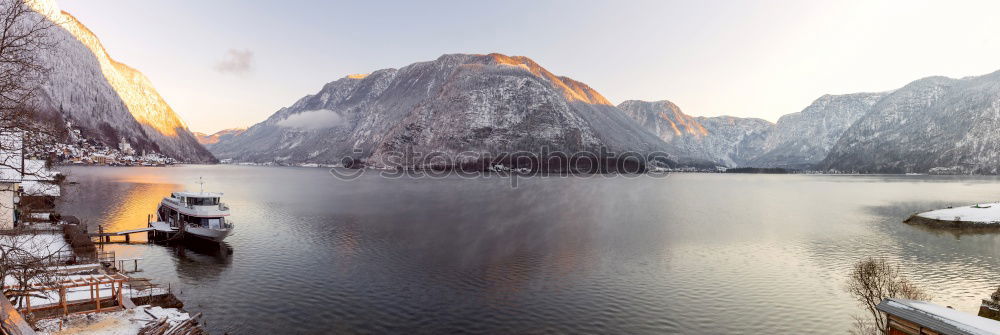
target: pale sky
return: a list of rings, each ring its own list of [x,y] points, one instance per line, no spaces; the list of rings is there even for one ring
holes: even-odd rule
[[[113,58],[142,71],[192,130],[211,133],[225,128],[250,126],[344,75],[432,60],[445,53],[499,53],[528,56],[551,71],[587,83],[615,103],[630,99],[674,101],[689,115],[758,117],[773,121],[784,114],[798,112],[821,95],[890,90],[920,78],[935,75],[962,77],[1000,71],[1000,1],[519,1],[312,1],[60,0],[59,5],[95,32]]]

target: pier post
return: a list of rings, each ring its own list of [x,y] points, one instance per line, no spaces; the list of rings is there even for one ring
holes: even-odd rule
[[[123,298],[122,294],[123,284],[124,283],[120,282],[118,284],[118,291],[117,298],[118,306],[122,306],[123,308],[123,304],[122,300]]]
[[[63,313],[64,315],[68,315],[68,309],[66,299],[66,288],[61,286],[59,291],[60,297],[60,303],[63,309]]]
[[[95,284],[96,291],[95,289],[96,295],[95,293],[96,299],[96,309],[99,313],[101,309],[100,296],[100,283],[99,280],[97,284]]]

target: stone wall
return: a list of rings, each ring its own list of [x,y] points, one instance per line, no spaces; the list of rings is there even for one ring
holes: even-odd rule
[[[978,316],[988,318],[1000,321],[1000,304],[997,304],[989,300],[983,300]]]

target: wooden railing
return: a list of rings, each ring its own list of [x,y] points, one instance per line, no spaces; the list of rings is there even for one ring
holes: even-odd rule
[[[114,264],[115,260],[115,252],[113,251],[98,251],[97,254],[97,258],[98,262],[102,262],[102,263],[106,262]]]

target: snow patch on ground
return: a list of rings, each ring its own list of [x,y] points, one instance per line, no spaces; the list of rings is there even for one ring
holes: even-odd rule
[[[169,293],[166,289],[157,287],[143,287],[137,288],[126,284],[122,295],[126,298],[155,296]],[[50,290],[46,291],[36,292],[37,296],[30,297],[32,307],[37,308],[55,305],[59,304],[60,300],[58,290]],[[66,300],[71,303],[92,300],[91,291],[91,287],[82,287],[66,288]],[[102,299],[112,298],[115,291],[112,284],[100,284],[97,292]],[[85,280],[94,278],[94,275],[85,274],[83,275],[63,275],[53,279],[60,281],[67,280]],[[17,279],[8,276],[5,280],[4,285],[18,285]],[[19,308],[26,306],[25,302],[21,301],[15,306]],[[39,282],[35,279],[34,283]]]
[[[38,330],[37,334],[44,335],[92,334],[97,335],[133,335],[138,334],[139,330],[149,323],[160,319],[167,318],[169,323],[173,325],[189,319],[189,315],[177,309],[171,308],[152,307],[145,305],[131,310],[70,316],[62,319],[49,319],[37,321]],[[62,329],[60,332],[60,321],[62,321]]]
[[[36,234],[0,235],[0,250],[6,250],[10,248],[16,248],[27,251],[34,257],[39,258],[43,258],[54,255],[62,251],[69,251],[72,249],[65,240],[64,236],[60,233],[40,233]]]
[[[1000,224],[1000,203],[988,203],[981,204],[935,210],[917,214],[920,217],[937,220],[952,221],[959,221],[983,223]]]

